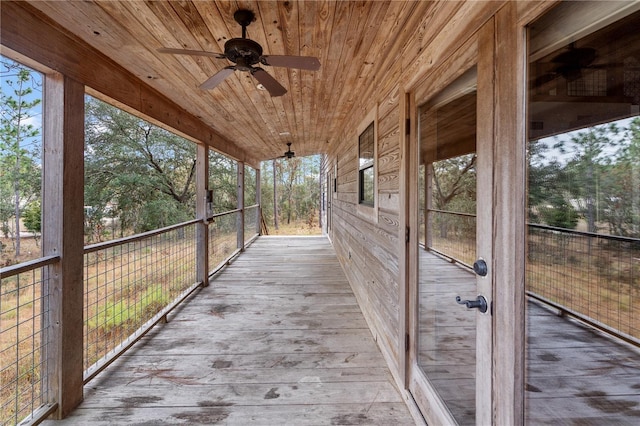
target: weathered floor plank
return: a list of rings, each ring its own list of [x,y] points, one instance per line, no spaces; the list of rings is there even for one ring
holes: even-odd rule
[[[201,290],[169,318],[169,323],[157,326],[128,352],[86,386],[84,403],[65,421],[47,421],[49,425],[126,425],[200,424],[317,425],[328,424],[409,425],[414,423],[374,341],[330,244],[324,237],[261,237],[211,282],[210,286]]]

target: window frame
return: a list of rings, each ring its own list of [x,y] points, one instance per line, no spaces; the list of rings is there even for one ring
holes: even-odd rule
[[[358,200],[359,204],[366,205],[373,208],[375,196],[375,177],[371,176],[373,188],[370,200],[368,197],[367,191],[365,191],[366,186],[365,177],[367,177],[369,169],[375,176],[375,126],[373,120],[359,136],[358,143],[359,175],[359,183]],[[371,154],[371,158],[363,156],[363,147],[372,150]],[[369,147],[369,142],[372,146]]]
[[[357,168],[357,211],[359,216],[377,223],[378,221],[378,127],[377,104],[362,120],[357,128],[357,140],[356,144],[357,148],[356,159],[358,163]],[[373,125],[373,157],[370,164],[360,166],[360,145],[362,135]],[[373,168],[373,199],[371,202],[367,201],[363,201],[364,182],[363,177],[365,171]]]

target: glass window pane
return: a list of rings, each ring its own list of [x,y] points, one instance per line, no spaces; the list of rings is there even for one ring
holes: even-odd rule
[[[368,167],[368,168],[361,170],[360,176],[361,182],[361,196],[360,203],[374,206],[374,170],[373,166]]]
[[[526,270],[527,310],[527,360],[526,417],[529,424],[574,423],[637,424],[637,413],[628,407],[635,406],[640,394],[635,382],[627,383],[625,378],[640,376],[640,357],[624,343],[623,339],[640,346],[640,305],[636,303],[640,271],[640,162],[640,11],[612,23],[608,13],[600,20],[598,10],[610,7],[604,2],[565,2],[530,26],[528,181],[528,249]],[[570,321],[558,312],[569,313],[580,321]],[[590,17],[572,25],[575,16]],[[584,324],[591,324],[605,333],[597,332]]]
[[[374,123],[372,122],[359,137],[359,164],[361,169],[369,166],[373,164],[374,156]]]

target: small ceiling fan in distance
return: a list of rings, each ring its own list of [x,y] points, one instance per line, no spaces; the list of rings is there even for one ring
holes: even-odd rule
[[[283,155],[275,157],[269,159],[269,161],[274,160],[272,161],[278,160],[283,158],[288,159],[286,160],[291,159],[295,157],[295,151],[294,153],[291,149],[292,142],[289,142],[286,144],[288,148],[287,151],[285,151]]]
[[[166,48],[159,48],[158,52],[163,53],[206,56],[228,60],[235,64],[224,68],[201,84],[199,88],[206,90],[215,88],[227,77],[235,71],[249,72],[273,97],[284,95],[287,91],[283,86],[262,68],[258,64],[314,71],[320,69],[320,63],[317,57],[303,56],[271,55],[263,55],[263,50],[260,44],[246,37],[246,27],[255,20],[255,15],[251,10],[241,9],[234,12],[234,19],[242,28],[242,37],[229,39],[225,44],[223,53],[193,50]]]
[[[283,158],[290,159],[294,157],[295,157],[295,152],[291,151],[291,147],[292,143],[290,142],[287,143],[288,150],[280,157],[277,158]]]

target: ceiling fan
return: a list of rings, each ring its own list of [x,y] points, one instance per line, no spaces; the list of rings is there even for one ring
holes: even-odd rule
[[[263,55],[263,50],[260,44],[246,37],[246,27],[255,20],[255,15],[251,10],[241,9],[234,12],[234,19],[242,28],[242,37],[229,39],[225,44],[223,53],[193,50],[166,48],[157,49],[159,53],[163,53],[208,56],[220,59],[227,59],[235,64],[224,68],[201,84],[200,88],[205,90],[214,88],[235,71],[249,72],[273,97],[284,95],[287,91],[281,84],[257,64],[315,71],[320,68],[320,63],[317,57],[303,56],[271,55]]]
[[[294,157],[295,157],[295,152],[291,151],[291,147],[292,143],[290,142],[287,143],[288,150],[280,157],[278,158],[283,158],[290,159]]]
[[[596,49],[589,47],[577,47],[572,42],[565,50],[554,56],[546,63],[549,68],[549,71],[538,76],[535,80],[535,85],[539,86],[551,81],[559,77],[563,77],[567,81],[574,81],[580,78],[584,69],[597,67],[592,65],[596,58]]]
[[[295,157],[295,152],[291,151],[291,147],[292,143],[290,142],[287,143],[288,150],[284,152],[284,154],[280,156],[275,157],[268,160],[274,160],[272,161],[278,160],[282,158],[291,159]]]

